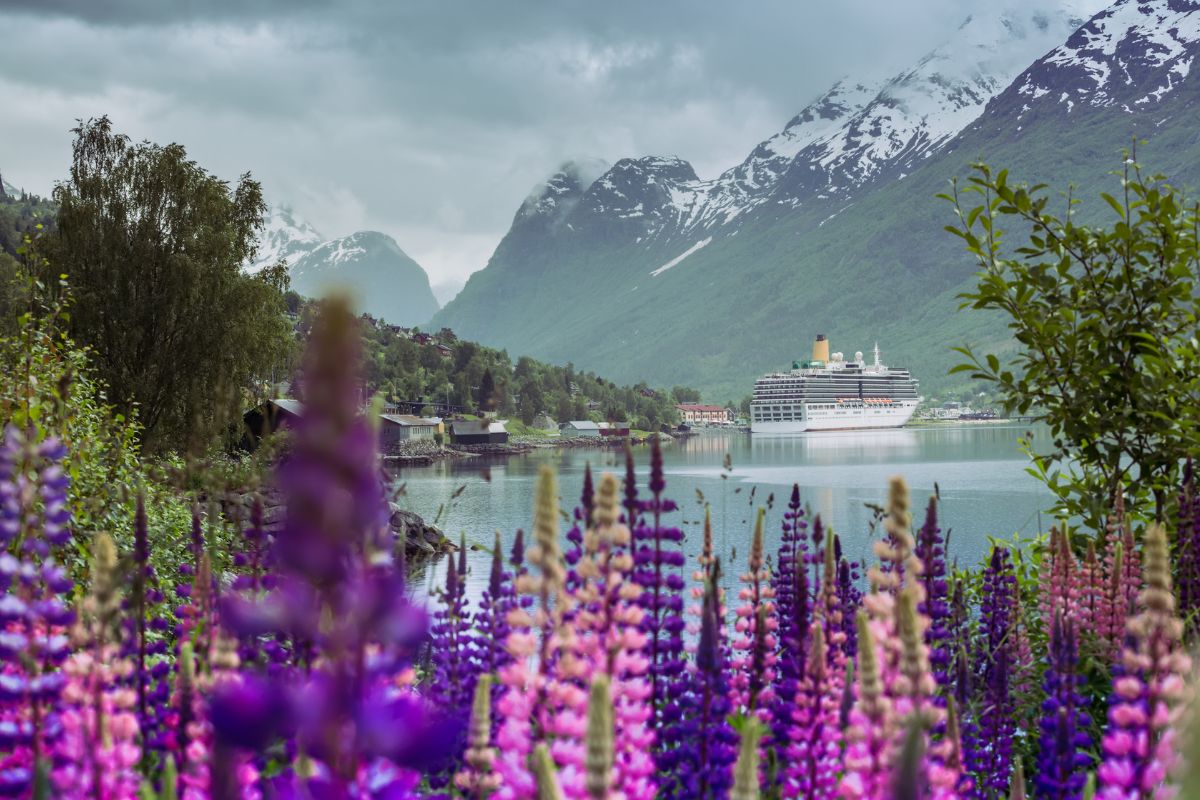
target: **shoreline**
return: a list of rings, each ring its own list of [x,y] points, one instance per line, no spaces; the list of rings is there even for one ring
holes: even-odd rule
[[[400,446],[393,451],[382,455],[383,465],[398,467],[429,466],[443,460],[522,455],[545,449],[621,449],[628,443],[635,446],[648,444],[652,435],[622,437],[511,437],[508,443],[501,444],[455,445],[439,445],[426,441],[415,442],[408,446]],[[680,438],[680,434],[658,434],[665,444]]]

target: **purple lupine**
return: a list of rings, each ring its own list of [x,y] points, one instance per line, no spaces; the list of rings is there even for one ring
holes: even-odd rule
[[[1178,589],[1180,616],[1194,627],[1199,619],[1196,611],[1200,611],[1200,493],[1197,489],[1197,481],[1192,458],[1188,458],[1184,467],[1178,499],[1178,513],[1175,554],[1176,564],[1174,572]]]
[[[838,569],[838,596],[842,606],[842,624],[845,637],[843,648],[847,658],[853,660],[857,654],[857,631],[856,616],[861,604],[863,595],[859,583],[861,572],[861,565],[847,560],[843,555],[840,537],[832,533],[835,559]]]
[[[925,519],[917,534],[914,553],[922,561],[923,569],[919,580],[924,590],[924,597],[918,610],[929,618],[929,624],[925,631],[925,641],[929,649],[929,660],[935,678],[940,689],[948,688],[951,663],[950,607],[948,601],[948,584],[946,574],[945,546],[937,514],[937,496],[931,496],[926,511]]]
[[[649,661],[648,669],[653,713],[651,728],[663,728],[656,747],[661,751],[679,745],[672,731],[678,721],[678,711],[669,708],[676,700],[671,694],[667,676],[678,674],[684,668],[683,623],[683,579],[679,573],[686,561],[680,548],[684,536],[680,528],[666,524],[664,516],[677,510],[676,504],[664,495],[665,481],[661,448],[658,437],[652,437],[650,445],[649,499],[638,502],[634,482],[632,453],[627,451],[627,476],[624,490],[627,516],[632,531],[633,582],[642,588],[638,601],[644,610],[641,628],[648,639],[643,653]],[[636,519],[629,519],[635,507],[640,514]]]
[[[449,752],[459,736],[413,695],[397,686],[426,634],[425,615],[406,600],[403,577],[394,565],[373,425],[359,413],[358,365],[359,343],[352,316],[341,301],[326,301],[309,344],[304,385],[305,416],[296,424],[291,450],[277,470],[277,484],[286,497],[286,514],[272,553],[278,572],[276,589],[262,603],[229,606],[236,612],[222,617],[239,635],[280,630],[312,643],[314,655],[295,681],[268,683],[248,676],[221,684],[210,703],[216,747],[262,747],[275,740],[289,721],[297,741],[316,769],[281,775],[279,793],[316,791],[339,797],[366,793],[365,781],[374,793],[407,791],[413,784],[413,769],[435,764]],[[280,693],[292,697],[290,721],[273,696]]]
[[[1038,770],[1035,780],[1038,796],[1052,800],[1077,800],[1081,798],[1091,760],[1087,753],[1093,748],[1087,731],[1091,721],[1084,709],[1086,703],[1079,690],[1083,680],[1078,674],[1078,651],[1073,623],[1060,617],[1054,621],[1049,646],[1049,663],[1043,678],[1046,699],[1042,706],[1041,733],[1037,762]]]
[[[474,657],[480,674],[495,674],[511,658],[502,645],[509,632],[507,615],[516,605],[516,595],[513,583],[513,574],[504,570],[504,558],[499,532],[496,532],[487,588],[481,593],[477,609],[473,616],[473,626],[477,633],[474,639]]]
[[[778,620],[778,666],[777,695],[772,704],[771,730],[775,741],[784,742],[791,727],[797,687],[806,667],[807,639],[811,620],[810,597],[808,570],[810,561],[806,536],[807,524],[801,504],[799,486],[794,484],[786,511],[783,515],[780,546],[777,552],[776,571],[772,573],[772,581],[775,591]]]
[[[457,556],[448,558],[446,584],[439,598],[441,608],[433,615],[429,629],[430,637],[429,643],[433,672],[428,689],[430,698],[440,707],[451,709],[464,714],[473,697],[476,671],[468,660],[474,645],[466,598],[466,552],[465,537]]]
[[[583,553],[583,540],[585,532],[593,525],[594,497],[594,489],[590,465],[585,463],[585,473],[580,503],[573,511],[573,525],[564,536],[571,545],[563,552],[563,558],[568,570],[566,581],[566,589],[573,590],[580,581],[575,569]],[[636,497],[636,487],[633,491]],[[634,523],[629,523],[631,529]]]
[[[0,733],[5,741],[0,757],[0,795],[28,797],[38,770],[46,767],[50,751],[63,730],[58,715],[59,697],[67,678],[60,669],[71,648],[64,629],[73,622],[73,613],[61,597],[73,587],[62,568],[54,560],[53,551],[71,543],[70,516],[67,506],[68,477],[60,465],[67,451],[55,437],[39,441],[12,425],[6,428],[0,448],[0,591],[0,663],[5,664],[0,676]]]
[[[479,673],[479,662],[471,658],[476,647],[466,600],[466,546],[464,537],[461,542],[457,560],[452,556],[448,559],[446,585],[440,597],[440,608],[433,616],[429,629],[429,647],[433,669],[426,695],[435,706],[456,716],[465,718],[469,710]],[[453,763],[428,776],[431,786],[435,789],[445,789],[459,764]],[[462,752],[465,740],[455,744],[454,753]]]
[[[980,612],[980,641],[975,657],[982,696],[982,709],[974,722],[970,745],[964,728],[964,747],[971,771],[975,773],[980,791],[1003,793],[1008,789],[1012,766],[1012,749],[1015,730],[1014,710],[1010,687],[1013,664],[1013,645],[1011,633],[1012,612],[1016,589],[1016,581],[1007,547],[994,545],[988,566],[984,572]]]
[[[678,725],[678,745],[663,771],[669,778],[660,788],[661,796],[686,800],[723,800],[728,797],[739,738],[728,720],[733,710],[729,697],[728,658],[723,632],[719,557],[701,563],[704,589],[700,613],[701,618],[695,659],[671,682],[681,712]]]
[[[964,582],[961,578],[955,578],[951,594],[950,609],[947,627],[947,643],[953,656],[952,672],[953,694],[958,707],[966,715],[972,695],[972,664],[969,657],[971,638],[970,617],[966,598]]]

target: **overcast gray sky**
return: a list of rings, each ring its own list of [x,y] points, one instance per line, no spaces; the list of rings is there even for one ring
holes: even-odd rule
[[[840,76],[908,64],[951,33],[981,0],[588,0],[479,0],[349,0],[0,0],[0,172],[13,184],[44,192],[66,171],[74,119],[108,114],[117,129],[139,139],[181,142],[201,164],[229,180],[248,170],[263,183],[270,202],[290,204],[328,238],[370,228],[387,232],[429,271],[433,282],[459,281],[484,265],[528,191],[567,158],[674,154],[691,161],[704,178],[735,164]]]

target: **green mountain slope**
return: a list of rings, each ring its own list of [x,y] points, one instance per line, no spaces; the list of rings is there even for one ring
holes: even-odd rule
[[[697,231],[669,223],[671,208],[661,202],[662,190],[687,184],[667,159],[622,162],[590,189],[562,193],[572,207],[564,218],[532,218],[524,206],[491,261],[433,321],[466,336],[552,361],[572,360],[621,380],[698,385],[714,400],[747,395],[755,377],[804,356],[815,333],[828,334],[836,351],[868,350],[877,339],[889,364],[910,367],[927,395],[965,386],[946,371],[960,359],[950,348],[965,344],[994,350],[1008,347],[1007,333],[998,317],[958,310],[957,295],[971,284],[976,267],[957,239],[941,230],[954,218],[951,206],[934,197],[978,160],[1009,169],[1013,177],[1064,189],[1074,183],[1084,219],[1107,220],[1098,191],[1120,191],[1111,172],[1121,166],[1121,149],[1140,136],[1139,161],[1187,186],[1200,178],[1200,136],[1194,131],[1199,77],[1177,67],[1195,52],[1195,38],[1184,38],[1181,54],[1150,40],[1160,22],[1153,8],[1171,9],[1167,0],[1156,3],[1119,2],[1067,41],[1076,45],[1038,60],[990,102],[977,122],[920,163],[896,163],[854,192],[755,205],[733,223]],[[641,188],[616,182],[604,192],[603,182],[632,171],[644,172]],[[1094,64],[1106,59],[1111,82],[1096,85]],[[650,275],[705,239],[710,241],[655,277]],[[1107,32],[1115,42],[1112,47],[1088,44]],[[1170,90],[1153,93],[1166,79]]]

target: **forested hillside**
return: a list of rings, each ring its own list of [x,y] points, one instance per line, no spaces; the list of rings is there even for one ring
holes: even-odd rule
[[[432,334],[385,324],[364,315],[362,325],[365,354],[364,380],[368,393],[380,393],[389,402],[412,405],[413,411],[425,407],[430,413],[450,411],[518,419],[527,426],[543,415],[557,422],[584,419],[627,422],[636,429],[655,431],[679,421],[673,404],[697,400],[700,394],[691,388],[653,389],[645,383],[622,386],[588,371],[577,370],[573,365],[557,366],[523,356],[513,362],[508,353],[458,338],[449,328]],[[291,294],[289,300],[298,313],[300,331],[306,331],[316,312],[316,305]]]

